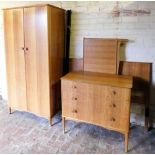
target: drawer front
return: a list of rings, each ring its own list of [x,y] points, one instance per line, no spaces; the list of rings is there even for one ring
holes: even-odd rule
[[[129,89],[121,88],[111,87],[107,87],[107,97],[105,109],[106,109],[106,114],[105,121],[107,126],[109,127],[121,129],[123,131],[124,131],[128,130],[129,126],[130,110],[130,96],[131,90]]]
[[[112,87],[108,86],[91,84],[68,81],[63,80],[62,83],[62,112],[63,116],[64,116],[77,119],[94,124],[96,124],[112,129],[116,129],[121,131],[125,131],[128,130],[129,126],[130,104],[130,89]]]
[[[77,83],[73,81],[70,81],[64,80],[61,82],[61,86],[62,102],[62,115],[65,116],[76,118],[77,118],[77,114],[78,112],[77,107],[78,109],[77,104],[78,100],[77,91]]]

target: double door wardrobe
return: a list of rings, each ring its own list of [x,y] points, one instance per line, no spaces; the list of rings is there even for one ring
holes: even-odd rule
[[[34,6],[20,7],[18,8],[4,9],[4,33],[5,39],[6,61],[7,74],[8,96],[8,102],[10,114],[12,110],[17,110],[30,112],[35,114],[39,116],[47,118],[51,124],[51,119],[55,112],[60,109],[61,94],[60,93],[60,78],[63,74],[64,49],[65,23],[65,10],[55,7],[51,5],[38,5]]]

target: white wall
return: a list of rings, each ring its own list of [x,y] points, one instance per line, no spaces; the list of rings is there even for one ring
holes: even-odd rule
[[[148,2],[150,1],[144,2],[140,1],[120,2],[118,4],[118,8],[122,9],[133,10],[142,10],[142,9],[151,11],[149,15],[138,15],[133,16],[133,15],[126,16],[112,17],[111,11],[116,7],[116,2],[111,2],[113,1],[108,2],[104,1],[94,2],[93,1],[89,2],[82,2],[78,1],[74,2],[66,2],[47,2],[66,9],[71,9],[73,13],[72,14],[71,37],[71,46],[70,57],[83,58],[83,37],[116,38],[121,38],[130,39],[126,47],[125,60],[132,61],[153,62],[153,77],[152,90],[151,105],[152,115],[155,110],[155,94],[154,96],[155,90],[155,2]],[[3,40],[1,36],[0,39],[0,83],[0,89],[2,89],[3,95],[6,98],[6,87],[4,63],[4,59]],[[0,2],[0,8],[13,6],[28,5],[34,3],[39,3],[37,2]],[[133,108],[134,114],[133,120],[139,118],[139,122],[139,123],[144,122],[140,118],[142,118],[141,115],[144,112],[142,108],[136,106]],[[1,35],[3,30],[1,22],[0,23],[0,33]],[[0,12],[0,21],[2,20],[2,15]]]

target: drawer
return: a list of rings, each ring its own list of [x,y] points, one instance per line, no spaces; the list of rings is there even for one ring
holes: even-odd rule
[[[78,112],[77,108],[78,100],[77,85],[77,83],[73,81],[70,81],[64,80],[61,82],[61,86],[62,102],[62,115],[70,117],[77,118],[77,116],[76,116]]]
[[[115,116],[117,115],[111,115],[113,116],[109,116],[107,121],[106,122],[106,127],[111,128],[117,129],[121,131],[125,131],[128,130],[129,126],[129,117],[123,117],[120,115]]]

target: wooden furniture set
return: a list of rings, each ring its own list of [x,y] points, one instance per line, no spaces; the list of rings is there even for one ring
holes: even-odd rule
[[[68,119],[78,120],[89,123],[99,125],[108,129],[118,131],[125,135],[125,150],[127,153],[128,147],[128,138],[130,119],[130,100],[132,84],[132,77],[117,75],[118,71],[119,57],[119,51],[122,39],[103,39],[85,38],[83,43],[84,47],[83,53],[84,57],[83,62],[83,72],[72,72],[61,78],[62,110],[62,119],[63,127],[65,127],[65,120]]]
[[[130,102],[132,83],[132,75],[136,81],[144,80],[147,84],[142,88],[144,91],[147,85],[147,95],[144,93],[146,105],[146,124],[148,124],[148,103],[149,99],[145,96],[149,96],[149,86],[147,82],[150,80],[150,76],[144,75],[144,71],[137,72],[130,63],[125,62],[123,65],[119,65],[119,56],[120,46],[128,40],[120,39],[100,39],[84,38],[84,58],[81,64],[73,62],[77,68],[83,72],[73,72],[69,73],[63,77],[64,44],[65,14],[65,10],[49,5],[38,5],[36,6],[20,7],[18,8],[4,9],[5,44],[6,50],[7,75],[8,81],[8,96],[9,110],[14,109],[31,112],[40,116],[48,118],[51,124],[51,119],[55,112],[60,109],[60,100],[61,96],[60,91],[62,94],[62,119],[63,127],[65,127],[65,119],[71,119],[86,122],[104,127],[108,129],[118,131],[125,135],[125,150],[127,153],[128,147],[128,140],[130,117]],[[147,65],[146,69],[150,75],[150,71],[149,68],[150,64]],[[136,83],[133,89],[137,90]],[[60,89],[60,77],[62,82]],[[122,75],[117,75],[119,73]]]
[[[135,101],[136,96],[135,91],[142,92],[142,100],[145,105],[145,129],[148,130],[149,118],[149,93],[151,77],[151,63],[125,62],[119,61],[119,51],[116,49],[120,49],[117,42],[122,40],[106,39],[96,39],[84,38],[84,59],[71,59],[70,64],[70,71],[77,71],[75,72],[71,72],[62,78],[61,79],[62,83],[61,87],[62,95],[62,120],[64,131],[65,129],[65,120],[68,119],[76,120],[98,125],[109,129],[121,132],[125,135],[125,153],[128,149],[128,138],[130,118],[130,100]],[[126,83],[122,81],[128,78],[128,85],[130,82],[130,86],[127,87]],[[131,77],[122,76],[120,75],[128,75]],[[115,85],[116,80],[118,85]],[[105,74],[106,72],[111,74]],[[132,81],[133,83],[133,89],[132,86]]]
[[[51,118],[58,109],[60,109],[61,102],[60,97],[61,97],[60,90],[60,78],[63,74],[63,67],[64,45],[64,38],[65,16],[65,10],[49,5],[39,5],[35,6],[21,7],[18,8],[4,9],[4,19],[5,37],[6,59],[7,70],[8,86],[8,102],[10,109],[11,114],[11,109],[15,109],[20,110],[31,112],[44,117],[48,118],[51,124]]]

